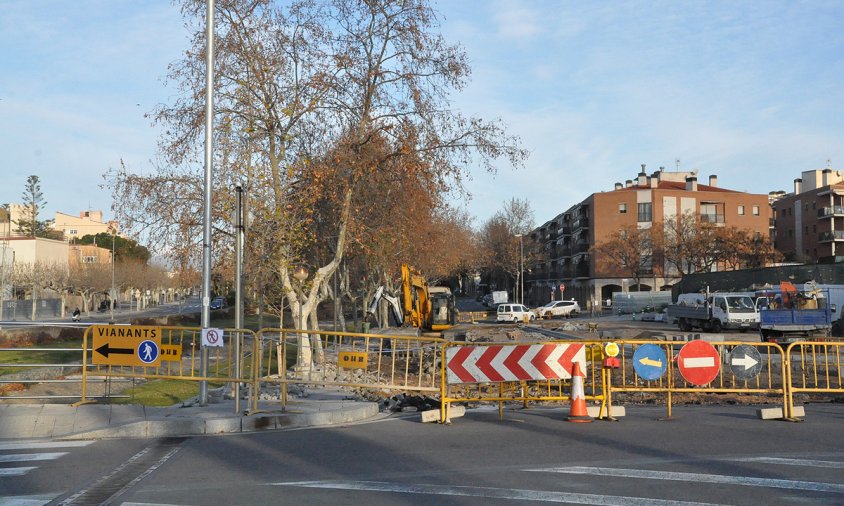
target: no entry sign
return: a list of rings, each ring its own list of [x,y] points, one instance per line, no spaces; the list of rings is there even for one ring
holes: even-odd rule
[[[720,356],[718,352],[710,343],[704,341],[696,340],[688,343],[682,347],[678,355],[678,368],[683,378],[690,383],[699,386],[703,386],[708,384],[717,377],[720,367]]]

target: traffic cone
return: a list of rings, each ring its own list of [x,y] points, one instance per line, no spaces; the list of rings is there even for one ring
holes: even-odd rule
[[[584,422],[591,422],[594,420],[588,414],[585,397],[583,382],[585,376],[580,367],[579,362],[574,362],[572,370],[572,388],[570,412],[566,421],[583,423]]]

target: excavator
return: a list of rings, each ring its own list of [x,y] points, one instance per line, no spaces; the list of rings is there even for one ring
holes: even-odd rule
[[[429,287],[425,278],[417,271],[405,263],[401,267],[402,277],[402,293],[401,304],[397,298],[385,293],[383,287],[379,287],[369,307],[368,313],[376,314],[378,304],[382,299],[387,301],[391,312],[398,323],[404,326],[410,326],[430,331],[440,331],[450,329],[456,322],[455,301],[450,289],[446,287]]]

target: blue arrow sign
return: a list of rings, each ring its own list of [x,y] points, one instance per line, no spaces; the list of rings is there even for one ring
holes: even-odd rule
[[[667,366],[667,358],[665,353],[661,347],[653,344],[644,344],[635,351],[633,357],[633,363],[634,369],[638,376],[649,381],[658,379],[666,372]]]

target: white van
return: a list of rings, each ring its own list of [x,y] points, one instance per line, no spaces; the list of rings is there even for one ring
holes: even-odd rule
[[[526,307],[520,304],[505,304],[498,305],[497,314],[497,322],[506,321],[516,323],[526,321],[533,321],[536,317],[536,315]]]

